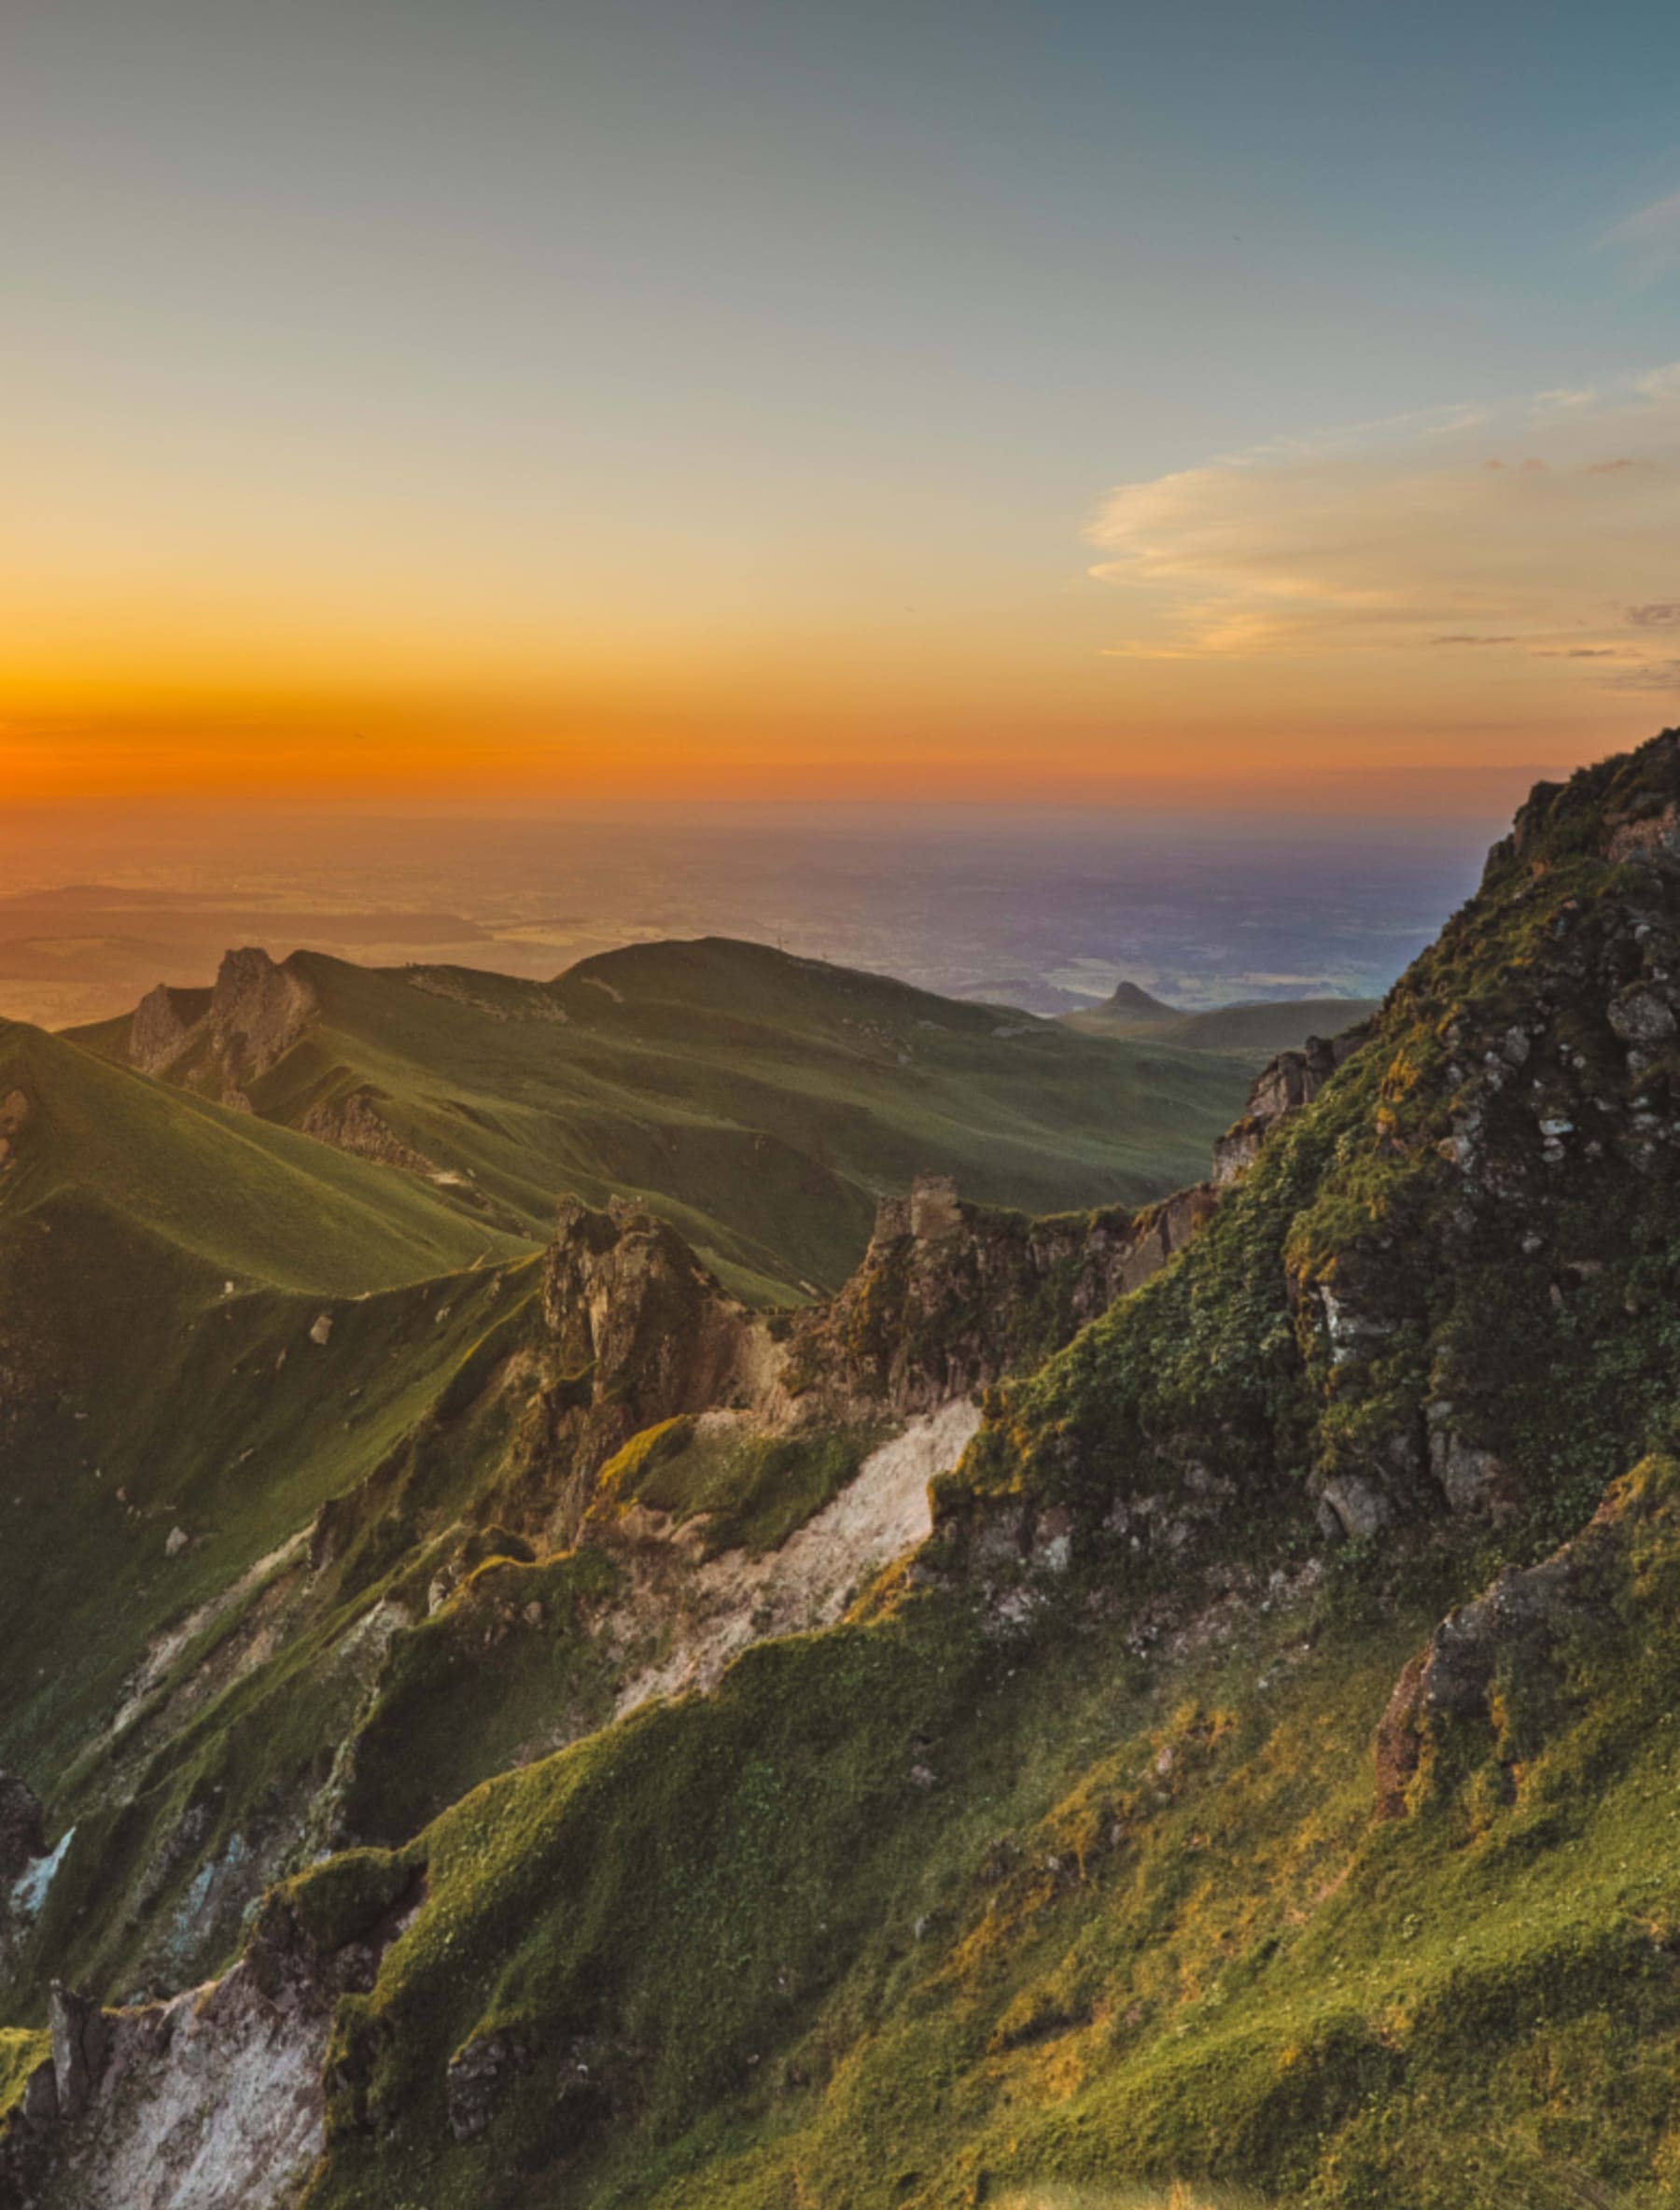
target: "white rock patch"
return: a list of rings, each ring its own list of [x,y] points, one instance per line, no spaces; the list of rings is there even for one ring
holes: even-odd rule
[[[904,1430],[873,1452],[849,1484],[776,1551],[758,1558],[737,1550],[700,1563],[689,1560],[680,1539],[658,1546],[670,1563],[682,1559],[680,1580],[660,1590],[670,1617],[670,1644],[656,1661],[631,1675],[618,1699],[618,1717],[654,1697],[713,1685],[733,1658],[754,1642],[833,1624],[869,1575],[922,1543],[932,1530],[928,1488],[933,1477],[954,1467],[980,1424],[979,1407],[964,1397],[912,1420]]]

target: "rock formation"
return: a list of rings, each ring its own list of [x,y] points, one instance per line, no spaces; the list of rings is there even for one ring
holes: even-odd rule
[[[128,1054],[131,1063],[154,1075],[174,1065],[192,1050],[203,1049],[211,1087],[218,1084],[222,1102],[242,1108],[248,1106],[247,1086],[270,1070],[298,1042],[316,1008],[315,991],[291,960],[277,965],[263,949],[252,946],[227,952],[210,992],[157,986],[140,1003],[130,1022]]]
[[[1214,1148],[1211,1180],[1215,1187],[1224,1187],[1253,1163],[1268,1133],[1281,1120],[1312,1101],[1341,1063],[1361,1046],[1368,1031],[1367,1026],[1350,1029],[1333,1039],[1309,1038],[1302,1050],[1286,1050],[1277,1055],[1255,1079],[1244,1113]]]
[[[211,1010],[211,990],[181,988],[160,984],[143,998],[130,1019],[129,1056],[133,1064],[147,1074],[159,1074],[179,1058],[203,1029]]]
[[[319,1100],[309,1108],[301,1124],[303,1134],[376,1163],[419,1172],[435,1172],[434,1162],[396,1134],[380,1111],[373,1090],[364,1085],[338,1098]]]

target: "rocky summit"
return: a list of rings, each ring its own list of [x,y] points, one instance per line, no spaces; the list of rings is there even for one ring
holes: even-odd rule
[[[1190,1187],[1041,1214],[975,1198],[950,1155],[889,1174],[833,1283],[763,1294],[773,1269],[714,1265],[653,1182],[564,1196],[541,1248],[519,1232],[516,1105],[479,1153],[494,1064],[453,1121],[440,1087],[405,1112],[396,1065],[427,1065],[423,1021],[536,1022],[537,1000],[440,975],[369,983],[353,1061],[349,981],[234,954],[212,994],[154,991],[118,1036],[6,1040],[0,1338],[9,1522],[20,1530],[0,1762],[0,2203],[40,2210],[968,2209],[968,2205],[1650,2206],[1680,2199],[1680,731],[1531,796],[1470,900],[1368,1018],[1280,1055]],[[690,958],[607,967],[543,998],[544,1047],[609,1017],[655,973],[662,1041],[719,1024],[721,978],[804,990],[787,969],[683,946]],[[774,1156],[782,1203],[800,1186],[738,1093],[705,1216],[797,1266],[797,1220],[771,1234],[738,1176]],[[822,1020],[889,1058],[915,1084],[918,1009],[822,981]],[[433,1182],[447,1154],[496,1163],[501,1210],[476,1210]],[[827,1165],[808,1180],[835,1252],[846,1214]],[[123,1178],[100,1165],[113,1115],[126,1133]],[[1035,1038],[1045,1079],[1087,1063]]]

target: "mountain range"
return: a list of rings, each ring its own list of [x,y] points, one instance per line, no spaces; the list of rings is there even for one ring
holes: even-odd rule
[[[1079,1032],[715,940],[591,959],[553,983],[233,954],[213,993],[154,992],[131,1018],[71,1038],[0,1032],[0,1391],[6,1694],[0,1725],[0,2204],[338,2210],[1184,2204],[1651,2206],[1680,2201],[1680,1877],[1675,1871],[1680,1567],[1680,731],[1531,796],[1472,897],[1379,1006],[1343,1034],[1294,1041],[1253,1081],[1217,1051]]]
[[[1064,1025],[1084,1035],[1167,1042],[1196,1051],[1232,1055],[1259,1065],[1281,1051],[1302,1048],[1314,1034],[1334,1035],[1368,1020],[1379,1010],[1379,1000],[1353,998],[1283,999],[1242,1001],[1193,1013],[1176,1008],[1130,982],[1122,982],[1100,1005],[1059,1016]]]

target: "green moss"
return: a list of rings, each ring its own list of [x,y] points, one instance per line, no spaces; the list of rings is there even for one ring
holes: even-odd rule
[[[690,1419],[676,1419],[641,1433],[605,1469],[599,1484],[604,1498],[642,1504],[671,1515],[679,1525],[704,1514],[707,1521],[701,1553],[708,1558],[735,1547],[757,1555],[777,1548],[852,1479],[879,1437],[875,1430],[825,1430],[770,1435],[734,1426],[701,1426]]]
[[[50,2036],[46,2033],[0,2028],[0,2119],[21,2101],[31,2074],[50,2053]]]
[[[330,1954],[351,1942],[367,1940],[417,1885],[413,1867],[383,1851],[366,1848],[343,1853],[273,1892],[266,1908],[288,1910],[306,1937],[321,1954]]]
[[[1673,1515],[1654,1509],[1630,1543],[1618,1623],[1567,1662],[1567,1689],[1497,1801],[1465,1770],[1414,1817],[1375,1827],[1365,1741],[1428,1613],[1327,1629],[1307,1647],[1298,1614],[1251,1616],[1186,1674],[1129,1685],[1119,1639],[1042,1639],[1029,1668],[974,1640],[938,1599],[891,1622],[755,1651],[714,1699],[652,1712],[466,1799],[413,1845],[430,1867],[430,1899],[365,2003],[345,2013],[343,2060],[363,2065],[369,2131],[335,2133],[310,2205],[478,2204],[488,2155],[517,2187],[558,2173],[578,2203],[767,2210],[792,2198],[820,2210],[1102,2200],[1177,2175],[1206,2194],[1323,2207],[1659,2200],[1677,2149],[1669,2084],[1680,2049],[1680,1885],[1671,1843],[1680,1747],[1680,1667],[1659,1613],[1633,1599],[1680,1568]],[[534,2053],[508,2077],[484,2147],[453,2145],[441,2083],[451,2053],[492,2032]],[[555,2069],[587,2063],[596,2100],[555,2099]]]
[[[448,1603],[393,1639],[375,1702],[357,1728],[353,1758],[343,1783],[343,1816],[350,1830],[390,1844],[404,1842],[446,1807],[495,1774],[549,1753],[605,1722],[612,1712],[615,1680],[612,1664],[591,1632],[592,1620],[619,1589],[620,1571],[601,1550],[586,1547],[533,1562],[493,1558],[480,1564]]]

